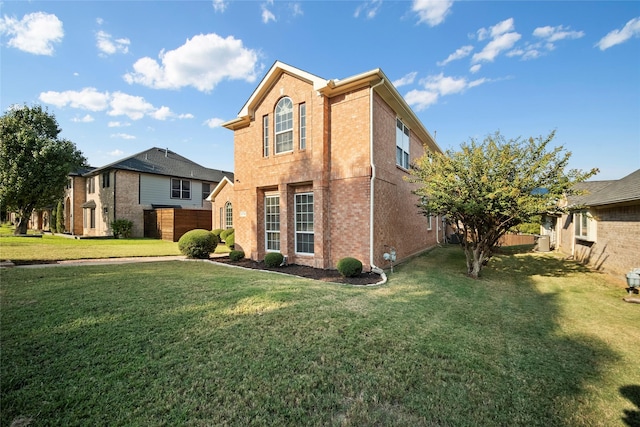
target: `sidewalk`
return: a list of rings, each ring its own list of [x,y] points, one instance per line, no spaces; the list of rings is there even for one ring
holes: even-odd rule
[[[53,261],[49,263],[35,264],[28,264],[16,265],[10,261],[0,261],[0,268],[39,268],[65,266],[98,265],[112,265],[134,263],[169,261],[183,261],[188,259],[184,255],[177,255],[175,256],[161,256],[139,257],[108,258],[94,259],[63,260],[59,261]],[[227,254],[212,254],[211,259],[227,256]],[[191,261],[209,261],[207,260],[203,260],[189,259],[187,260]]]

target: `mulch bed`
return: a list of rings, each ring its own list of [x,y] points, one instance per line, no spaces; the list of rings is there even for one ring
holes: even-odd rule
[[[381,276],[377,274],[369,272],[364,272],[355,277],[344,277],[336,270],[328,270],[293,264],[289,264],[282,267],[268,267],[261,261],[256,261],[245,258],[239,261],[232,261],[227,257],[219,257],[210,259],[214,261],[246,268],[253,269],[280,272],[286,274],[322,281],[355,285],[365,285],[376,284],[382,280]]]

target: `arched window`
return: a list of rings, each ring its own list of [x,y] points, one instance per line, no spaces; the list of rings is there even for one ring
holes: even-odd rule
[[[230,201],[225,204],[225,227],[226,229],[233,228],[232,206],[231,202]]]
[[[291,99],[287,97],[283,97],[277,104],[275,110],[275,152],[276,154],[293,150],[293,103]]]

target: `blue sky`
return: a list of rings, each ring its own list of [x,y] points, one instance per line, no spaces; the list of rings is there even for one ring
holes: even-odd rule
[[[54,113],[62,130],[61,136],[74,142],[94,166],[101,166],[155,146],[166,147],[207,167],[233,171],[233,133],[218,124],[234,118],[271,65],[277,60],[327,79],[341,79],[381,67],[443,149],[456,148],[463,142],[499,131],[508,138],[546,135],[556,129],[555,142],[573,153],[569,167],[587,170],[597,166],[601,172],[593,179],[618,179],[640,168],[640,2],[634,1],[402,1],[209,1],[93,1],[0,2],[0,107],[4,113],[12,104],[41,104]]]

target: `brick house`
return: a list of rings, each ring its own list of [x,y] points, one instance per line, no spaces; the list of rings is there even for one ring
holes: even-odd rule
[[[112,236],[111,223],[114,219],[127,219],[133,222],[132,237],[164,237],[164,235],[150,235],[150,231],[157,232],[154,224],[149,231],[149,223],[145,224],[145,219],[150,212],[155,214],[166,209],[173,219],[175,210],[196,212],[189,217],[190,224],[184,224],[187,229],[211,227],[211,203],[206,200],[212,189],[226,176],[233,178],[232,173],[203,167],[169,150],[155,147],[102,167],[87,170],[82,173],[71,174],[64,198],[66,231],[71,234],[81,236]],[[171,240],[177,240],[176,235],[171,233]]]
[[[597,269],[611,274],[624,275],[634,268],[640,268],[640,169],[619,180],[603,181],[589,181],[577,184],[576,189],[584,190],[585,194],[578,196],[571,196],[562,202],[562,206],[568,209],[568,214],[546,215],[543,226],[543,234],[547,234],[557,250]]]
[[[275,62],[234,119],[222,124],[234,132],[235,179],[221,182],[212,193],[212,224],[234,225],[236,246],[254,260],[262,260],[267,252],[277,251],[288,257],[288,262],[320,268],[334,268],[341,258],[351,256],[362,261],[365,269],[387,266],[382,254],[395,247],[399,261],[432,247],[438,243],[439,219],[424,217],[417,208],[418,200],[411,192],[414,186],[405,180],[410,162],[422,156],[426,150],[442,152],[429,133],[384,73],[378,69],[339,80],[327,80],[280,62]]]

